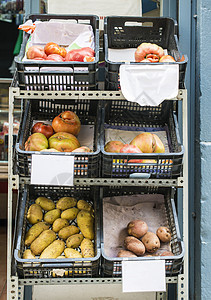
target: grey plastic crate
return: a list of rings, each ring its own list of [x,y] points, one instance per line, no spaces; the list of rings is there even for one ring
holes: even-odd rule
[[[80,120],[82,125],[94,125],[94,129],[93,152],[82,153],[60,152],[55,152],[54,155],[67,155],[74,156],[74,176],[77,177],[91,177],[89,178],[99,177],[100,165],[100,143],[99,139],[100,129],[100,123],[101,105],[98,101],[84,100],[74,100],[50,99],[52,100],[44,99],[37,100],[29,100],[26,105],[25,109],[22,116],[22,121],[20,126],[18,138],[15,149],[17,170],[20,176],[31,176],[31,163],[32,155],[37,153],[37,151],[25,151],[25,143],[31,133],[31,128],[34,120],[52,121],[54,117],[63,111],[70,110],[76,113]],[[48,152],[42,152],[43,155],[52,155]]]
[[[16,240],[14,254],[15,267],[19,278],[42,278],[65,277],[98,277],[99,275],[101,249],[100,251],[99,210],[99,203],[98,198],[99,192],[97,187],[60,187],[50,186],[26,185],[20,194],[19,199],[17,219]],[[70,196],[74,197],[78,200],[83,199],[90,203],[94,207],[95,223],[94,227],[95,229],[95,236],[94,240],[95,246],[95,257],[91,258],[65,259],[22,259],[23,253],[26,248],[24,244],[25,235],[31,225],[27,221],[26,217],[29,206],[34,203],[34,202],[38,196],[50,197],[53,201],[57,201],[61,197],[66,196]],[[72,220],[69,224],[76,225],[75,220]]]
[[[63,62],[41,61],[22,61],[25,53],[25,49],[29,36],[30,35],[24,32],[23,37],[23,41],[19,55],[15,59],[16,69],[17,67],[18,86],[23,90],[52,90],[56,91],[65,90],[94,90],[98,89],[98,74],[99,52],[99,18],[94,15],[73,15],[41,14],[36,15],[30,15],[26,18],[35,22],[36,20],[45,21],[52,19],[59,19],[72,20],[78,23],[88,24],[92,26],[95,39],[95,60],[92,62]],[[48,68],[48,71],[42,71],[43,66]],[[61,71],[57,68],[61,68]]]
[[[140,178],[147,176],[151,178],[176,178],[182,175],[184,148],[182,144],[181,144],[176,114],[174,112],[173,101],[165,101],[157,107],[145,106],[140,106],[139,104],[123,100],[119,100],[117,101],[104,101],[103,105],[100,142],[100,146],[102,154],[102,177],[121,178],[135,177]],[[112,153],[104,151],[105,141],[105,128],[117,129],[121,129],[134,131],[138,130],[156,133],[156,131],[165,131],[167,137],[169,149],[169,153],[143,153],[139,154],[135,153]],[[134,159],[137,160],[149,160],[144,163],[135,163],[130,161]],[[148,161],[152,159],[152,163]]]
[[[119,73],[119,66],[125,62],[113,62],[108,59],[108,48],[114,49],[137,48],[141,43],[146,42],[154,43],[160,46],[164,49],[167,49],[169,54],[175,58],[176,62],[179,66],[179,82],[180,88],[184,88],[184,82],[188,58],[185,54],[184,59],[185,60],[181,61],[182,56],[179,49],[179,45],[177,35],[177,25],[176,21],[170,18],[160,17],[150,17],[116,16],[107,16],[104,21],[104,30],[105,34],[104,36],[105,58],[106,65],[105,72],[105,85],[108,90],[120,90]],[[156,65],[160,63],[152,63]],[[138,64],[136,63],[130,62],[133,64]],[[141,64],[147,64],[142,62]],[[163,64],[169,64],[168,62]]]
[[[105,277],[122,277],[122,261],[124,260],[141,261],[163,259],[165,260],[165,267],[167,276],[173,276],[177,275],[181,272],[184,254],[184,244],[181,239],[178,221],[174,200],[174,196],[175,190],[172,188],[145,187],[110,187],[108,188],[104,188],[102,193],[102,197],[108,197],[128,195],[139,194],[146,194],[150,193],[156,194],[160,194],[164,195],[165,213],[168,226],[171,232],[171,249],[174,255],[175,256],[164,256],[125,258],[113,258],[106,256],[104,249],[103,226],[103,219],[101,214],[101,236],[102,266],[102,275]],[[101,207],[101,213],[102,215],[103,210]],[[101,206],[102,204],[102,198],[101,200]]]

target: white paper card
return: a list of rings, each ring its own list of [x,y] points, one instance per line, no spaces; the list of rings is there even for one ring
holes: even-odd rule
[[[70,156],[62,155],[64,156],[56,155],[37,155],[32,155],[31,178],[31,184],[54,185],[69,186],[73,186],[74,172],[74,156]]]
[[[149,292],[166,291],[165,272],[165,260],[133,261],[128,261],[122,260],[122,288],[123,292]]]
[[[131,64],[122,64],[120,67],[120,84],[122,92],[124,96],[128,101],[135,102],[142,106],[157,106],[166,99],[172,99],[178,95],[179,79],[179,65],[177,64],[154,65],[138,64],[137,65]]]

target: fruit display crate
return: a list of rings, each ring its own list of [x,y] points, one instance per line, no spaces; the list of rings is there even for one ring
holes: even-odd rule
[[[173,108],[174,105],[172,101],[165,101],[157,107],[143,106],[145,107],[140,106],[136,103],[121,100],[115,101],[104,101],[103,106],[102,120],[100,142],[100,146],[102,154],[102,177],[119,178],[127,177],[148,178],[176,178],[181,176],[182,172],[184,149],[183,145],[181,145],[176,114],[174,112]],[[104,150],[105,142],[105,132],[109,129],[111,133],[113,130],[130,131],[131,134],[137,131],[148,132],[155,134],[159,132],[166,135],[165,139],[166,145],[165,150],[170,152],[160,153],[117,153],[107,152]]]
[[[94,90],[98,89],[98,73],[99,51],[99,18],[94,15],[62,15],[42,14],[40,15],[29,15],[27,20],[32,20],[33,24],[36,21],[48,21],[52,19],[63,20],[67,21],[68,20],[80,24],[91,25],[93,30],[95,42],[95,58],[93,62],[74,62],[68,61],[64,62],[46,61],[23,61],[27,42],[29,38],[29,34],[24,32],[23,37],[23,41],[19,55],[15,58],[15,62],[17,70],[18,82],[18,86],[23,90],[49,90],[53,91],[72,90]]]
[[[99,203],[98,199],[99,191],[97,187],[81,187],[77,186],[73,187],[43,186],[37,185],[25,185],[22,191],[20,191],[19,196],[17,214],[17,221],[15,242],[14,259],[15,268],[19,278],[34,278],[75,277],[95,277],[99,276],[100,260],[101,251],[100,248],[100,236]],[[26,248],[24,242],[26,233],[31,226],[26,219],[28,209],[31,204],[35,203],[36,198],[41,196],[51,198],[55,203],[62,197],[73,197],[77,200],[84,200],[91,204],[94,209],[94,215],[95,219],[94,228],[94,246],[95,256],[90,258],[72,258],[40,259],[36,257],[36,259],[23,259],[23,253]],[[77,225],[76,220],[77,219],[70,221],[70,225]]]
[[[145,218],[147,213],[144,212],[144,205],[148,206],[150,194],[155,196],[153,197],[163,197],[163,206],[161,207],[161,203],[156,200],[151,205],[153,217],[156,217],[156,222],[160,217],[159,210],[165,208],[162,212],[166,221],[166,225],[169,229],[171,233],[171,239],[170,244],[171,252],[175,255],[171,256],[163,256],[150,253],[147,253],[147,256],[132,257],[113,257],[107,255],[105,247],[106,238],[104,234],[106,229],[106,218],[103,217],[104,211],[104,208],[101,208],[101,251],[102,261],[101,263],[102,273],[104,277],[122,277],[122,260],[141,261],[145,261],[161,259],[165,260],[165,268],[167,276],[176,276],[182,271],[182,267],[184,254],[184,244],[180,237],[180,233],[174,199],[175,190],[172,188],[146,187],[110,187],[108,188],[104,188],[102,194],[101,205],[103,206],[104,202],[102,202],[102,198],[108,197],[110,205],[111,211],[108,211],[108,201],[105,212],[112,214],[114,208],[117,204],[121,204],[117,210],[116,217],[122,216],[121,220],[129,220],[128,217],[131,212],[131,219],[134,218],[134,212],[138,207],[134,205],[131,211],[130,208],[133,204],[132,200],[138,201],[132,197],[134,196],[143,195],[148,197],[145,203],[142,203],[140,207],[140,219],[143,219],[143,214]],[[125,233],[121,226],[119,240],[114,243],[114,240],[112,240],[114,250],[117,245],[124,250],[124,245],[119,245],[121,239],[124,239],[124,235],[126,236],[127,221],[125,224]],[[114,235],[118,228],[117,227],[113,228],[111,222],[108,225],[112,227],[109,231],[109,239],[107,234],[107,251],[112,238],[114,239]],[[123,198],[118,201],[118,196],[130,196],[131,200],[130,204],[122,204]],[[161,247],[165,247],[164,243],[161,243]],[[158,224],[157,228],[164,225]],[[149,227],[150,232],[150,224],[146,221]]]
[[[177,34],[177,24],[173,19],[161,17],[146,17],[110,16],[104,19],[104,40],[105,60],[106,64],[105,71],[105,85],[107,90],[120,90],[119,73],[120,65],[126,63],[121,54],[121,61],[112,61],[109,56],[109,51],[134,48],[134,54],[136,49],[140,44],[145,42],[157,44],[167,51],[169,55],[173,56],[179,66],[179,84],[180,88],[183,88],[187,63],[187,57],[182,55],[179,50]],[[130,64],[138,64],[140,63],[130,62]],[[141,62],[141,64],[147,64],[149,63]],[[154,66],[160,63],[153,63]],[[163,64],[169,64],[168,62]]]
[[[89,129],[88,134],[90,133],[89,143],[90,141],[93,145],[93,152],[80,153],[62,152],[54,152],[53,155],[67,155],[74,156],[74,176],[77,177],[91,177],[89,178],[99,177],[100,165],[100,143],[99,139],[100,129],[100,121],[101,105],[98,101],[84,100],[73,100],[51,99],[53,100],[46,99],[28,100],[22,114],[22,120],[19,131],[18,138],[15,148],[15,166],[14,170],[21,176],[31,176],[31,167],[32,155],[42,153],[38,151],[25,151],[25,143],[30,135],[32,126],[34,121],[52,121],[54,117],[55,117],[64,111],[70,110],[77,114],[81,122],[81,126],[86,125],[85,127],[81,128],[81,132]],[[51,155],[51,152],[42,152],[43,155]]]

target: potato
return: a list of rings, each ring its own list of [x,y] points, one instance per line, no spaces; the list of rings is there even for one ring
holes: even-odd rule
[[[63,255],[61,255],[56,258],[60,259],[64,259],[67,258]]]
[[[70,197],[63,197],[59,199],[56,205],[57,208],[63,211],[64,210],[71,208],[75,206],[76,206],[77,202],[78,201],[74,198]]]
[[[81,231],[81,232],[85,238],[92,240],[94,239],[94,218],[92,216],[89,212],[85,210],[81,210],[78,214],[77,219],[77,223]]]
[[[82,258],[82,254],[76,250],[75,250],[71,248],[66,248],[64,251],[65,257],[68,258]]]
[[[125,250],[120,250],[117,255],[117,257],[136,257],[138,256],[133,253],[133,252]]]
[[[142,220],[134,220],[130,222],[129,222],[127,226],[128,234],[133,236],[137,238],[141,238],[143,235],[147,233],[148,229],[148,225]]]
[[[49,229],[50,225],[45,222],[39,222],[35,224],[28,230],[27,234],[26,232],[25,240],[25,244],[26,246],[30,246],[31,243],[45,230]]]
[[[52,210],[47,212],[44,216],[44,221],[50,224],[53,224],[56,219],[60,218],[61,214],[60,210],[58,209],[54,209]]]
[[[62,228],[58,233],[59,238],[65,240],[70,236],[76,234],[78,234],[80,232],[79,228],[73,225],[69,225],[69,226]]]
[[[86,210],[90,212],[93,212],[93,208],[92,207],[89,203],[84,200],[79,200],[77,203],[77,208],[80,210]]]
[[[52,200],[45,197],[38,197],[35,201],[36,204],[40,205],[43,210],[48,211],[55,209],[55,204]]]
[[[43,213],[41,207],[37,204],[32,204],[29,208],[27,214],[27,219],[29,223],[33,225],[34,224],[38,223],[38,222],[42,221],[43,215]]]
[[[30,249],[26,249],[23,254],[23,259],[35,259],[35,256]]]
[[[69,248],[78,248],[80,245],[83,239],[84,238],[82,234],[75,234],[69,237],[68,238],[66,241],[66,246]]]
[[[94,245],[92,241],[90,239],[84,238],[82,242],[81,243],[81,247],[80,245],[81,249],[82,255],[84,258],[94,257],[95,256],[94,249]]]
[[[144,254],[145,252],[145,247],[143,243],[138,239],[132,236],[129,236],[125,238],[124,243],[125,248],[130,251],[134,253],[139,256]]]
[[[46,247],[42,253],[41,252],[40,259],[48,258],[52,259],[50,258],[56,258],[60,255],[61,255],[65,248],[65,244],[64,241],[59,240],[55,240],[55,241],[51,243],[48,247]]]
[[[56,236],[55,232],[49,229],[48,230],[44,230],[32,243],[30,247],[31,251],[36,255],[38,255],[55,240],[56,240]]]
[[[58,232],[63,228],[68,226],[69,224],[69,222],[65,219],[59,218],[57,219],[53,222],[52,229],[54,232]]]
[[[160,241],[156,234],[155,234],[152,232],[148,232],[142,237],[142,241],[145,246],[146,250],[150,253],[154,253],[156,250],[160,248]]]
[[[165,243],[168,242],[170,242],[171,239],[171,235],[170,231],[167,227],[162,226],[158,228],[156,232],[157,235],[160,240]]]
[[[74,207],[72,208],[67,209],[62,212],[61,217],[62,219],[73,220],[76,218],[79,211],[78,208]]]
[[[174,254],[170,251],[165,251],[159,254],[161,256],[174,256]]]

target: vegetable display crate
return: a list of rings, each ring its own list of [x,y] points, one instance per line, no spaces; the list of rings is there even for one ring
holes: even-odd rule
[[[95,277],[99,276],[100,258],[101,253],[100,246],[99,217],[99,204],[98,197],[99,193],[97,187],[60,187],[50,186],[26,185],[22,191],[20,191],[17,218],[16,240],[15,244],[14,257],[15,267],[19,278],[43,278],[66,277]],[[80,201],[82,199],[91,204],[94,209],[95,222],[94,227],[94,246],[95,256],[90,258],[73,258],[39,259],[36,255],[36,259],[23,259],[23,253],[26,248],[24,242],[26,233],[31,226],[26,219],[28,209],[31,204],[35,203],[36,198],[40,196],[48,197],[55,202],[59,200],[62,197],[73,197]],[[70,225],[76,225],[76,219],[71,221],[70,220]]]
[[[95,41],[95,58],[93,62],[78,62],[68,61],[64,62],[46,61],[34,60],[36,61],[23,61],[26,45],[30,35],[24,32],[23,37],[23,41],[19,55],[15,58],[18,80],[18,86],[23,90],[53,90],[57,91],[66,90],[94,90],[98,89],[98,73],[99,51],[99,17],[92,15],[58,15],[45,14],[41,15],[29,15],[28,19],[32,20],[32,22],[39,21],[48,21],[51,19],[60,19],[67,20],[81,24],[92,25]]]
[[[177,35],[177,26],[174,20],[170,18],[157,17],[121,17],[111,16],[104,19],[104,31],[105,59],[106,63],[105,74],[106,78],[105,85],[108,90],[120,90],[119,73],[119,69],[120,65],[125,63],[123,55],[121,55],[121,60],[110,60],[109,51],[121,50],[132,48],[134,48],[134,54],[136,48],[142,43],[146,42],[156,44],[164,49],[166,49],[169,55],[173,56],[179,66],[179,84],[180,88],[184,88],[184,83],[187,61],[187,56],[182,56],[179,50]],[[142,62],[140,63],[135,63],[135,56],[134,61],[129,63],[134,64],[150,64]],[[129,59],[125,58],[125,62]],[[156,65],[160,63],[152,63]],[[163,64],[169,64],[168,62]]]
[[[53,153],[47,152],[29,151],[25,151],[25,143],[30,135],[33,122],[39,121],[51,121],[61,112],[69,110],[75,112],[81,121],[81,132],[89,132],[87,137],[83,135],[83,141],[85,137],[86,142],[91,142],[93,148],[93,152],[80,153],[62,152],[54,152],[54,155],[67,155],[74,156],[74,177],[99,177],[100,163],[100,143],[99,139],[100,129],[100,115],[101,111],[100,109],[101,105],[98,101],[82,100],[70,100],[54,99],[50,100],[44,99],[39,100],[28,100],[24,111],[23,112],[22,121],[20,126],[18,138],[15,149],[15,156],[17,171],[20,176],[31,176],[31,165],[32,155],[35,154],[51,155]]]
[[[165,101],[157,107],[140,106],[136,103],[117,100],[119,101],[110,101],[104,102],[103,107],[100,143],[102,155],[102,177],[116,177],[159,178],[176,178],[181,176],[184,152],[184,148],[181,144],[178,127],[177,118],[173,110],[173,101]],[[118,153],[106,152],[104,148],[106,141],[105,136],[109,129],[110,131],[110,140],[119,140],[126,143],[130,143],[132,137],[127,141],[121,140],[122,134],[121,132],[128,131],[134,135],[135,131],[144,132],[150,132],[154,134],[161,134],[166,144],[165,149],[169,153]],[[111,132],[119,131],[119,136],[113,136]]]
[[[166,276],[171,276],[178,275],[182,270],[182,266],[184,254],[184,244],[181,240],[180,233],[174,200],[175,190],[171,188],[145,187],[108,187],[110,188],[103,189],[102,196],[105,200],[105,197],[109,197],[107,202],[101,202],[102,205],[101,212],[103,216],[101,214],[101,241],[102,263],[101,261],[102,275],[105,277],[122,277],[122,260],[141,261],[149,261],[161,259],[165,261]],[[158,222],[157,227],[162,226],[167,226],[171,232],[170,251],[175,255],[161,256],[162,251],[165,251],[166,243],[161,243],[161,248],[157,250],[160,254],[145,252],[146,256],[130,257],[116,257],[108,254],[115,250],[117,254],[120,249],[125,249],[123,241],[127,234],[126,228],[128,223],[133,220],[136,212],[136,220],[138,214],[140,215],[139,219],[144,220],[148,226],[148,231],[151,231],[155,233],[150,227],[150,222],[146,221],[147,216],[146,211],[148,209],[152,216],[151,219],[155,218],[154,222]],[[118,225],[114,227],[114,221],[107,220],[106,216],[103,214],[114,214],[116,218],[122,217]],[[137,204],[139,200],[132,197],[140,197],[140,195],[146,197],[145,203]],[[159,224],[159,220],[161,213],[167,225]],[[129,203],[123,205],[125,196],[129,196]],[[160,202],[156,201],[158,197],[162,197]],[[117,204],[118,202],[119,208],[114,208]],[[125,221],[125,228],[121,227]],[[113,249],[108,245],[113,244]],[[135,200],[136,205],[133,206],[134,200]],[[117,234],[119,234],[119,239],[117,239]],[[119,201],[117,196],[121,197]],[[154,196],[153,200],[149,198]],[[145,209],[144,205],[149,207]],[[150,201],[152,202],[150,207]],[[119,230],[119,233],[115,233]]]

